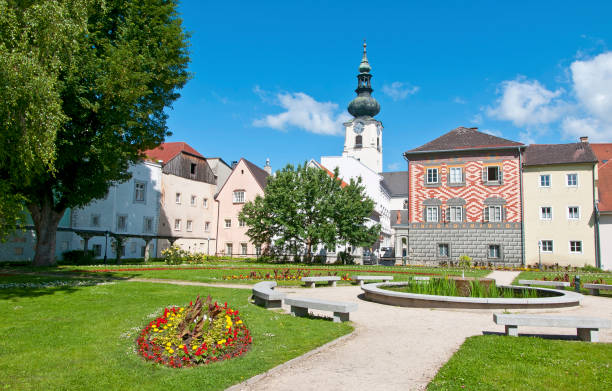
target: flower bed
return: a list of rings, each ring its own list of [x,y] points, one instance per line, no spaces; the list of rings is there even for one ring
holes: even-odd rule
[[[163,315],[152,321],[142,330],[137,340],[137,352],[147,360],[176,368],[207,364],[239,356],[248,350],[252,341],[250,333],[240,318],[237,310],[232,310],[226,303],[221,307],[208,296],[204,303],[199,296],[195,302],[190,302],[188,307],[173,307],[165,309]]]
[[[299,269],[295,270],[287,269],[283,270],[275,269],[273,271],[264,273],[260,272],[252,271],[248,274],[230,275],[222,277],[225,280],[277,280],[275,281],[283,280],[287,281],[296,280],[300,281],[302,277],[308,277],[312,275],[309,270]],[[347,273],[340,276],[342,281],[353,281]],[[335,276],[338,274],[336,273],[327,272],[329,276]],[[318,273],[311,276],[322,276],[324,274]]]

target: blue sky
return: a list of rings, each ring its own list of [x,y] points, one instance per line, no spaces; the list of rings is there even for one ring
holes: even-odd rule
[[[576,141],[580,135],[588,135],[592,141],[612,142],[612,37],[612,2],[517,1],[507,2],[482,1],[448,2],[274,1],[182,1],[180,8],[186,29],[192,33],[190,71],[194,74],[169,112],[170,141],[186,141],[207,157],[221,157],[228,162],[244,157],[261,166],[269,156],[273,169],[326,155],[339,155],[344,145],[342,121],[349,117],[346,108],[355,95],[357,69],[361,56],[363,38],[367,39],[374,94],[382,109],[376,118],[383,122],[384,171],[406,169],[401,152],[423,144],[459,126],[475,126],[490,133],[521,142],[554,143]]]

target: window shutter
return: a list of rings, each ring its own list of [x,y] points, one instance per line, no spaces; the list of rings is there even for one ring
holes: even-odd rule
[[[502,212],[501,221],[504,222],[506,221],[506,207],[504,206],[502,206]]]
[[[503,165],[500,165],[499,168],[499,183],[502,184],[503,182]]]
[[[445,215],[443,221],[447,222],[451,220],[451,216],[450,207],[447,207],[445,210]]]
[[[488,176],[487,169],[485,166],[482,170],[482,181],[486,183],[488,180]]]
[[[483,210],[483,220],[484,222],[488,222],[489,220],[489,208],[487,207],[486,206]]]
[[[423,207],[423,217],[422,217],[424,222],[427,222],[427,208],[425,207]]]

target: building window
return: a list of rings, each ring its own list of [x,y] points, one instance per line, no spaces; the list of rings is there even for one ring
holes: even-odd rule
[[[233,192],[233,203],[244,203],[245,201],[245,194],[244,190],[238,190]]]
[[[544,252],[553,252],[553,241],[551,240],[543,240],[539,243],[541,243],[541,251]]]
[[[429,222],[437,222],[438,220],[438,207],[434,207],[436,206],[432,207],[427,207],[426,210],[426,221]]]
[[[463,207],[461,206],[452,206],[448,208],[449,217],[448,215],[448,217],[449,221],[454,222],[459,222],[463,221]]]
[[[443,244],[438,244],[438,257],[449,257],[449,244],[445,243],[441,243]]]
[[[459,184],[463,183],[463,171],[461,167],[451,167],[449,171],[449,183],[452,184]]]
[[[429,184],[437,184],[438,182],[439,175],[438,174],[438,168],[428,168],[427,170],[426,179],[426,183]]]
[[[102,254],[102,245],[100,244],[95,244],[92,246],[93,252],[95,257],[100,257]]]
[[[210,230],[210,222],[206,221],[208,222],[205,222],[204,226],[204,230],[205,232],[209,232]]]
[[[247,243],[241,243],[241,255],[247,255]]]
[[[174,230],[176,231],[180,231],[181,229],[181,219],[175,219],[174,222]]]
[[[239,219],[239,226],[241,227],[245,227],[246,225],[245,221],[241,219]]]
[[[134,195],[134,202],[145,202],[146,183],[142,182],[135,182]]]
[[[176,193],[175,198],[175,203],[177,204],[181,204],[181,193]]]
[[[127,229],[127,215],[117,215],[117,231],[120,232],[125,232]]]
[[[196,206],[197,198],[195,195],[191,195],[191,206]]]
[[[494,206],[489,206],[484,208],[484,221],[487,222],[501,222],[503,219],[502,206],[498,205],[492,205]]]
[[[357,135],[355,138],[355,148],[361,148],[362,146],[362,137],[361,135]]]
[[[231,228],[231,219],[225,219],[225,228]]]
[[[502,174],[500,166],[488,166],[483,168],[482,175],[482,179],[485,184],[502,184]]]
[[[143,232],[146,233],[153,233],[153,218],[151,217],[144,217],[143,226]]]
[[[544,174],[546,175],[540,175],[539,180],[539,186],[542,187],[550,187],[551,183],[550,175],[548,174]]]
[[[552,220],[552,207],[541,207],[540,216],[541,220]]]
[[[91,226],[95,227],[99,227],[100,225],[100,215],[96,214],[92,214],[91,217]]]
[[[225,250],[226,248],[226,255],[227,255],[231,256],[232,254],[233,248],[233,244],[231,243],[226,243]]]
[[[207,198],[203,198],[203,207],[206,208],[208,207],[208,200]]]
[[[570,253],[582,253],[582,241],[570,241]]]
[[[196,173],[196,166],[198,166],[194,163],[191,163],[190,168],[190,173],[191,175],[195,175]]]
[[[566,175],[567,181],[567,186],[570,187],[577,187],[578,185],[578,178],[577,173],[571,173]]]
[[[192,232],[192,228],[193,222],[192,220],[187,220],[186,223],[186,231],[191,232]]]
[[[24,247],[15,247],[14,250],[14,255],[20,256],[24,254]]]
[[[261,246],[256,246],[255,249],[256,256],[259,257],[261,254]]]
[[[568,209],[568,219],[574,220],[578,220],[580,217],[580,211],[578,206],[569,206]]]
[[[497,259],[499,259],[501,256],[500,245],[494,244],[493,245],[489,245],[488,252],[488,258]]]

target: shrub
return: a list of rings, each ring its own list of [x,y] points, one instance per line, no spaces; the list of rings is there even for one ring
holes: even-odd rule
[[[93,250],[88,250],[86,253],[82,250],[72,250],[62,253],[62,263],[70,265],[85,265],[97,263],[99,261],[96,261]]]
[[[161,251],[161,253],[163,258],[166,264],[175,265],[184,263],[187,257],[191,255],[188,251],[184,250],[177,245],[173,245]]]

